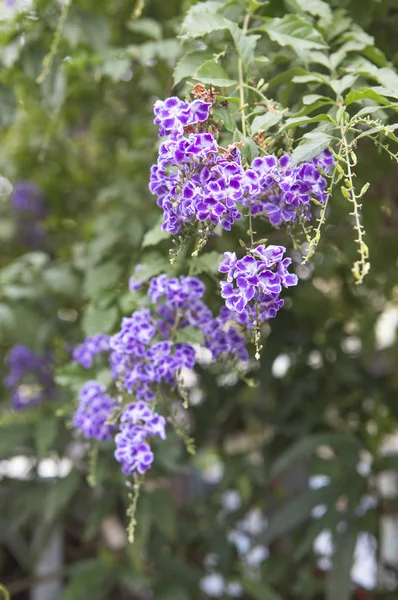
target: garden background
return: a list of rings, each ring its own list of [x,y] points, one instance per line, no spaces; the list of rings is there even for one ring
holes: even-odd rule
[[[398,491],[397,404],[398,246],[398,173],[393,125],[398,105],[398,10],[395,0],[238,0],[194,3],[187,0],[77,0],[72,2],[7,0],[0,11],[0,245],[0,373],[2,381],[0,427],[0,580],[14,600],[130,600],[196,600],[215,597],[263,600],[392,600],[398,598]],[[138,307],[127,282],[139,262],[150,277],[168,269],[171,237],[160,230],[161,212],[148,188],[150,166],[157,160],[158,138],[153,119],[153,103],[172,95],[184,98],[196,83],[213,86],[226,101],[215,116],[231,135],[241,124],[240,70],[245,80],[244,99],[252,109],[250,133],[242,138],[247,161],[266,139],[272,151],[302,147],[304,159],[321,139],[320,152],[336,117],[336,99],[351,117],[361,111],[375,120],[355,148],[355,184],[358,190],[371,183],[361,202],[370,269],[359,286],[351,270],[359,255],[351,206],[340,184],[334,188],[313,258],[301,264],[309,245],[305,234],[259,224],[260,235],[287,247],[300,283],[285,293],[285,307],[263,327],[261,358],[244,378],[201,370],[189,391],[189,407],[183,418],[197,449],[192,457],[175,431],[154,446],[155,464],[139,496],[134,544],[127,541],[129,489],[114,456],[112,443],[100,442],[97,463],[90,468],[91,450],[70,426],[79,388],[89,376],[72,361],[71,352],[87,335],[115,332],[122,318]],[[8,380],[11,349],[18,344],[47,359],[44,401],[13,410]],[[221,304],[217,283],[219,257],[225,250],[238,249],[242,232],[238,227],[223,237],[214,235],[198,258],[185,258],[208,288],[208,303],[216,310]],[[37,382],[24,381],[27,397],[35,396]],[[330,138],[330,146],[338,152],[340,138]],[[252,30],[245,31],[245,14],[250,16]]]

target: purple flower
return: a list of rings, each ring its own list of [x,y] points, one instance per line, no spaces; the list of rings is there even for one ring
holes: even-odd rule
[[[225,252],[224,254],[225,260],[219,265],[219,271],[223,273],[227,273],[227,281],[232,283],[233,279],[233,274],[235,270],[235,266],[237,261],[236,252]]]
[[[212,353],[214,359],[228,356],[240,361],[247,362],[248,358],[248,354],[245,341],[244,331],[240,323],[240,315],[224,306],[222,307],[218,316],[213,322],[207,333],[206,346]]]
[[[130,439],[128,430],[123,430],[115,436],[115,440],[117,448],[114,454],[116,460],[122,464],[122,472],[126,475],[130,475],[136,473],[143,475],[151,468],[154,458],[154,456],[148,444],[144,442],[136,443]]]
[[[243,204],[248,206],[253,216],[261,214],[267,218],[271,224],[278,227],[284,223],[295,223],[301,219],[306,220],[311,219],[311,198],[322,204],[326,201],[328,196],[326,192],[327,182],[320,172],[320,167],[326,174],[334,163],[333,154],[328,150],[310,163],[306,162],[296,166],[292,166],[289,155],[285,154],[278,159],[272,155],[255,158],[252,163],[251,170],[246,171],[243,179],[244,191],[245,189]]]
[[[199,131],[185,135],[185,128],[199,122],[203,122],[208,119],[211,104],[196,100],[190,105],[172,96],[163,102],[159,101],[154,105],[155,121],[160,127],[160,135],[171,134],[170,138],[160,145],[157,165],[152,167],[149,188],[151,192],[157,196],[157,202],[164,214],[162,229],[174,235],[189,227],[195,219],[206,224],[211,229],[220,223],[224,229],[230,230],[235,221],[241,218],[241,214],[236,205],[243,195],[242,179],[243,173],[239,150],[234,146],[230,151],[227,158],[218,147],[214,134]]]
[[[130,292],[134,293],[135,292],[143,285],[143,282],[136,279],[136,274],[140,272],[142,269],[142,265],[138,264],[137,264],[134,270],[134,274],[130,276],[129,281],[129,288]]]
[[[154,112],[155,116],[154,123],[159,126],[159,136],[171,135],[175,135],[183,132],[186,126],[208,120],[211,104],[196,100],[191,103],[185,102],[176,97],[170,97],[163,101],[157,101],[154,106]]]
[[[40,356],[31,351],[28,347],[19,344],[12,347],[8,357],[9,372],[4,381],[4,385],[12,390],[12,405],[15,410],[21,410],[28,407],[39,405],[44,399],[53,397],[55,390],[55,386],[52,373],[52,360],[51,355]]]
[[[195,354],[195,350],[191,345],[184,343],[176,344],[175,351],[175,357],[178,363],[181,367],[185,367],[191,369],[195,366],[196,359]]]
[[[312,162],[315,166],[320,168],[327,174],[329,173],[330,169],[334,166],[335,162],[334,157],[332,153],[329,149],[326,149],[317,157],[312,160]]]
[[[130,423],[136,425],[141,421],[145,422],[151,419],[153,414],[147,403],[143,402],[139,402],[133,403],[123,412],[121,419],[121,423]]]
[[[116,428],[114,424],[109,424],[108,421],[117,405],[113,399],[105,392],[104,386],[94,381],[89,381],[80,389],[78,407],[73,417],[72,424],[87,439],[106,440],[110,440],[112,431]]]
[[[271,245],[267,247],[260,245],[240,260],[236,260],[236,256],[232,253],[226,253],[224,262],[220,266],[219,270],[227,274],[227,281],[221,282],[221,295],[225,300],[225,304],[228,310],[238,313],[253,324],[259,317],[260,321],[274,317],[283,304],[279,297],[283,287],[288,287],[297,284],[297,276],[288,272],[287,268],[291,263],[291,258],[283,259],[283,255],[286,250],[283,246]]]
[[[146,438],[156,435],[162,439],[166,438],[165,427],[166,423],[164,418],[158,414],[151,411],[144,401],[138,403],[134,403],[122,414],[120,431],[115,437],[116,448],[115,453],[116,460],[122,464],[122,471],[127,475],[138,473],[145,474],[151,467],[154,457]]]
[[[84,342],[73,350],[73,360],[85,368],[89,368],[92,366],[94,357],[100,353],[108,351],[110,347],[110,336],[101,333],[90,337],[86,338]]]
[[[14,209],[17,213],[27,216],[28,215],[36,219],[43,219],[46,213],[45,206],[44,195],[41,189],[32,181],[20,181],[15,184],[11,198]]]
[[[210,103],[207,103],[200,100],[195,100],[190,104],[189,111],[189,124],[206,121],[209,117],[209,113],[211,105]]]
[[[232,312],[228,321],[224,318],[214,318],[212,312],[202,299],[206,288],[198,278],[190,276],[170,277],[164,274],[151,279],[148,286],[148,296],[153,305],[134,312],[130,316],[122,319],[120,330],[111,337],[99,334],[88,339],[74,351],[74,358],[84,365],[91,366],[94,356],[101,350],[107,351],[109,364],[115,387],[134,396],[134,401],[124,408],[118,404],[107,394],[104,385],[94,381],[87,382],[80,391],[78,408],[73,419],[73,424],[86,438],[109,440],[117,426],[114,421],[119,421],[119,431],[115,437],[116,447],[115,456],[125,474],[144,474],[151,466],[154,458],[149,443],[151,437],[157,436],[164,440],[166,435],[164,417],[154,412],[150,403],[155,399],[160,385],[173,387],[174,392],[181,390],[181,369],[194,369],[196,362],[196,351],[191,343],[177,342],[174,336],[187,327],[194,327],[201,331],[205,338],[204,344],[210,349],[214,358],[231,356],[236,360],[248,360],[244,337],[231,323],[241,327]]]
[[[46,238],[45,230],[42,222],[46,215],[46,210],[43,191],[32,181],[20,181],[15,184],[11,199],[14,210],[17,216],[16,222],[19,237],[22,244],[31,250],[42,248],[45,244]]]
[[[198,203],[197,208],[197,214],[198,220],[203,222],[208,219],[212,222],[216,224],[220,221],[220,217],[224,214],[225,207],[223,204],[214,198],[209,197]]]

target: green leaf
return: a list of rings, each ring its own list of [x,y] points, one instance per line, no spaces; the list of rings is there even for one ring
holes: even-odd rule
[[[226,129],[232,133],[236,130],[236,123],[229,109],[221,106],[222,107],[213,107],[213,117],[215,121],[221,125]]]
[[[0,197],[7,196],[11,194],[13,190],[13,187],[10,181],[6,178],[2,176],[0,176]]]
[[[186,54],[179,60],[174,70],[173,76],[174,78],[174,86],[184,79],[189,77],[193,77],[196,72],[201,65],[206,61],[212,58],[213,53],[208,51],[194,51]]]
[[[23,447],[30,436],[29,425],[28,423],[21,423],[15,422],[1,427],[0,444],[0,457],[5,458],[17,454],[20,447]],[[9,415],[12,419],[13,416]],[[2,418],[4,418],[4,414]]]
[[[44,518],[46,522],[50,522],[56,518],[66,509],[81,483],[81,474],[76,470],[72,470],[67,477],[50,482],[50,489],[44,500]]]
[[[268,526],[261,538],[265,544],[270,544],[275,540],[283,536],[303,523],[310,518],[312,509],[319,504],[330,504],[336,500],[344,491],[344,482],[340,481],[318,489],[309,489],[288,501],[271,515]]]
[[[273,464],[271,470],[271,477],[278,477],[292,467],[296,462],[308,457],[321,445],[327,445],[337,449],[350,447],[357,452],[361,451],[362,445],[358,439],[350,435],[334,433],[322,433],[316,435],[308,436],[298,441],[287,449]]]
[[[250,163],[259,155],[259,150],[257,146],[254,141],[250,138],[245,136],[237,129],[234,134],[233,141],[236,142],[244,142],[244,147],[240,148],[241,154],[243,159]]]
[[[377,69],[376,74],[377,81],[384,87],[386,88],[396,95],[398,92],[398,75],[395,70],[388,67]]]
[[[336,535],[334,539],[335,549],[333,557],[333,561],[332,568],[328,571],[326,581],[326,600],[350,600],[352,591],[351,570],[357,538],[357,532],[349,531],[343,535]]]
[[[107,516],[111,515],[115,508],[115,499],[111,496],[103,496],[102,498],[98,498],[91,508],[89,515],[84,524],[85,527],[84,532],[84,540],[91,540],[99,531],[102,523]]]
[[[70,580],[59,599],[61,600],[101,600],[107,596],[114,583],[111,572],[102,561],[95,559],[90,559],[83,563],[81,561],[78,565],[71,573]]]
[[[349,74],[343,77],[339,80],[333,81],[334,80],[329,81],[329,86],[335,91],[336,95],[340,95],[347,89],[352,87],[356,81],[359,75]]]
[[[288,82],[294,81],[294,77],[301,76],[308,74],[308,73],[304,68],[300,67],[293,67],[293,68],[285,70],[273,78],[268,82],[269,87],[278,87],[282,84]]]
[[[309,62],[319,64],[326,68],[329,71],[333,70],[332,69],[331,64],[331,60],[330,56],[325,54],[323,51],[317,50],[313,50],[309,52],[308,57]]]
[[[297,147],[294,151],[291,158],[293,165],[297,164],[301,162],[308,161],[317,156],[330,145],[332,137],[330,135],[320,132],[313,132],[303,135],[304,142]]]
[[[327,77],[317,73],[307,73],[305,74],[300,74],[296,75],[291,79],[295,83],[320,83],[327,84],[329,83],[329,79]]]
[[[299,9],[312,15],[320,17],[326,21],[331,21],[332,17],[332,12],[330,6],[323,0],[293,0],[293,4],[297,6]]]
[[[136,21],[131,21],[127,23],[127,27],[129,30],[151,38],[155,40],[160,40],[162,36],[162,28],[160,24],[155,20],[151,18],[142,18]]]
[[[170,264],[169,260],[157,252],[153,252],[145,256],[141,264],[141,269],[134,274],[135,279],[139,282],[145,282],[157,275],[161,273],[170,273]]]
[[[157,59],[166,61],[171,68],[173,68],[180,52],[180,43],[175,38],[170,38],[154,41],[150,41],[140,45],[132,45],[127,47],[126,50],[127,55],[145,65],[149,62]]]
[[[0,125],[5,126],[9,126],[14,120],[16,112],[17,103],[15,95],[13,90],[9,86],[0,85],[0,104],[1,108],[0,115]]]
[[[250,597],[256,600],[280,600],[280,596],[275,593],[265,582],[261,581],[245,579],[240,581],[241,584]]]
[[[13,312],[10,307],[6,304],[0,302],[0,340],[6,339],[8,335],[12,333],[15,329],[17,323]]]
[[[180,37],[184,39],[191,38],[202,37],[212,32],[226,29],[230,31],[232,37],[237,51],[241,59],[246,71],[248,72],[254,60],[254,54],[256,43],[260,36],[244,34],[242,30],[232,21],[225,18],[217,12],[225,3],[221,2],[209,1],[207,2],[202,2],[190,8],[182,24]]]
[[[214,274],[218,273],[218,269],[220,257],[219,253],[215,251],[204,253],[196,258],[193,264],[193,274],[197,275],[198,274],[203,273]]]
[[[191,596],[188,593],[185,588],[177,585],[172,584],[165,586],[163,585],[161,590],[156,591],[156,598],[159,600],[190,600]]]
[[[39,455],[42,456],[46,455],[52,447],[56,438],[58,430],[58,418],[54,416],[49,416],[43,418],[38,422],[36,427],[35,438],[37,450]]]
[[[355,140],[358,140],[364,137],[369,137],[367,136],[373,135],[377,133],[382,133],[391,139],[398,143],[398,139],[392,132],[398,128],[398,123],[388,125],[383,125],[377,126],[367,130],[355,137]]]
[[[302,55],[313,49],[327,49],[328,47],[321,35],[310,23],[300,16],[296,14],[289,14],[281,18],[267,19],[264,25],[259,28],[260,31],[265,31],[273,41],[277,42],[280,46],[291,46],[298,55]]]
[[[268,112],[261,115],[256,116],[253,120],[251,124],[251,135],[253,135],[260,130],[267,130],[278,123],[279,123],[283,116],[282,112]]]
[[[51,293],[62,295],[68,297],[75,298],[78,293],[79,287],[79,281],[77,277],[67,265],[60,265],[46,269],[43,275],[43,280]]]
[[[321,114],[314,117],[307,117],[307,116],[291,118],[286,121],[280,129],[279,132],[283,131],[288,128],[295,127],[312,123],[326,121],[334,123],[334,121],[329,115],[325,114]]]
[[[198,80],[206,84],[212,84],[218,87],[228,87],[237,84],[236,80],[229,79],[228,74],[224,70],[216,61],[212,60],[207,60],[198,68],[193,78]]]
[[[177,330],[174,337],[176,342],[179,343],[197,344],[204,345],[204,336],[203,332],[199,329],[193,326],[188,326]]]
[[[373,463],[373,470],[377,473],[382,471],[391,470],[398,470],[398,453],[387,454],[376,458]]]
[[[104,60],[102,65],[98,67],[98,71],[101,75],[109,77],[113,82],[119,82],[125,80],[126,76],[128,75],[131,63],[131,59],[129,57],[111,56]]]
[[[83,286],[83,292],[87,298],[94,298],[102,292],[116,285],[120,279],[122,271],[120,265],[113,261],[110,261],[93,268],[88,271]]]
[[[181,26],[181,30],[180,37],[185,38],[193,38],[200,37],[218,30],[225,29],[227,28],[226,20],[223,16],[217,13],[216,11],[223,6],[223,3],[211,0],[209,1],[200,3],[191,7],[187,13]]]
[[[386,97],[390,98],[398,99],[398,90],[391,90],[383,86],[376,86],[373,88],[375,92]]]
[[[381,104],[391,104],[389,100],[382,95],[376,92],[374,88],[361,88],[359,89],[355,89],[350,91],[345,98],[345,104],[348,106],[355,102],[359,102],[364,99],[368,99],[372,100]]]
[[[317,100],[315,103],[305,106],[296,113],[296,117],[300,117],[305,116],[314,112],[320,108],[322,108],[327,105],[334,105],[335,103],[330,99],[326,99],[324,100]]]
[[[233,22],[229,22],[228,28],[232,36],[237,51],[241,59],[245,69],[248,73],[253,63],[254,59],[254,53],[257,41],[261,36],[257,35],[250,35],[244,34],[240,28]]]
[[[380,111],[380,119],[383,120],[383,116],[387,114],[384,111],[384,109],[389,109],[389,108],[395,111],[396,112],[398,112],[398,104],[389,104],[391,105],[387,105],[379,106],[381,105],[373,106],[375,105],[367,106],[366,106],[358,111],[354,116],[353,118],[360,117],[364,115],[372,114],[376,112]]]
[[[387,67],[388,63],[387,59],[384,53],[379,49],[374,46],[367,46],[363,51],[363,55],[367,58],[373,63],[380,67]]]
[[[85,335],[90,336],[99,333],[109,333],[115,327],[119,314],[117,308],[113,306],[105,309],[92,305],[90,305],[86,310],[82,322],[82,327]]]
[[[168,238],[170,238],[170,233],[161,229],[161,226],[163,222],[163,217],[161,216],[158,220],[155,226],[146,233],[143,239],[142,247],[154,246]]]
[[[303,104],[307,106],[308,105],[314,104],[319,100],[326,100],[330,101],[330,99],[324,96],[317,94],[309,94],[304,96],[303,96],[302,100]]]
[[[176,535],[177,521],[176,509],[171,498],[170,493],[168,493],[164,490],[155,490],[150,496],[150,500],[153,520],[156,524],[158,528],[163,534],[163,535],[169,539],[173,539]]]
[[[312,520],[308,527],[306,532],[299,541],[296,549],[295,549],[293,557],[295,561],[301,561],[306,556],[313,553],[314,542],[318,535],[328,529],[333,530],[341,520],[341,514],[329,507],[329,508],[323,516]]]
[[[226,96],[219,94],[221,95],[217,95],[218,100],[227,102],[230,104],[232,104],[239,108],[240,106],[240,102],[239,98],[232,96]]]
[[[70,387],[75,390],[79,389],[84,383],[87,379],[87,374],[86,370],[82,368],[79,364],[71,362],[65,365],[56,369],[55,376],[55,380],[58,385],[63,386]]]

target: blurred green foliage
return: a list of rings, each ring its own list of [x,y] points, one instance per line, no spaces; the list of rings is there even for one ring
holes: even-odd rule
[[[398,205],[396,164],[366,139],[358,145],[357,186],[372,183],[363,201],[363,220],[371,255],[371,270],[361,287],[352,282],[351,267],[358,254],[347,202],[339,191],[334,194],[317,252],[309,263],[301,266],[302,246],[292,251],[300,282],[278,317],[264,329],[264,350],[248,381],[218,380],[206,371],[199,373],[202,395],[187,414],[198,451],[192,458],[174,433],[158,448],[153,473],[138,503],[136,542],[128,546],[124,532],[128,492],[109,443],[101,445],[95,470],[96,488],[87,485],[88,462],[83,447],[67,425],[76,403],[76,391],[88,374],[69,363],[71,348],[89,334],[114,331],[122,316],[135,308],[126,283],[137,262],[144,262],[152,275],[167,269],[170,241],[158,235],[159,210],[147,188],[149,169],[156,156],[157,133],[152,121],[152,103],[173,93],[185,95],[194,76],[201,81],[235,77],[236,44],[253,83],[262,78],[269,84],[265,94],[281,107],[284,119],[327,114],[329,106],[310,94],[328,98],[330,83],[356,71],[360,81],[349,80],[347,90],[378,84],[375,69],[398,67],[398,11],[394,0],[357,0],[286,0],[195,3],[184,0],[148,0],[135,6],[123,0],[83,0],[71,3],[48,74],[40,85],[37,81],[55,38],[63,5],[55,1],[39,0],[28,11],[3,6],[0,24],[0,173],[11,181],[32,180],[43,189],[48,212],[45,220],[46,244],[40,251],[28,252],[21,241],[9,195],[0,195],[0,376],[5,377],[7,352],[15,343],[23,343],[40,353],[50,349],[55,357],[58,384],[56,397],[20,414],[10,413],[8,390],[2,390],[0,460],[29,457],[28,475],[17,479],[0,467],[0,577],[15,599],[24,599],[34,583],[33,569],[56,524],[61,524],[65,542],[64,590],[60,600],[111,599],[199,600],[207,597],[200,588],[209,555],[218,555],[217,572],[243,585],[245,598],[268,600],[342,600],[351,597],[349,573],[357,533],[368,532],[379,539],[382,515],[397,513],[398,503],[381,497],[377,482],[378,473],[398,467],[398,455],[382,456],[382,443],[397,428],[398,348],[394,335],[386,348],[379,344],[375,328],[383,314],[397,310]],[[256,536],[251,545],[266,544],[271,554],[257,569],[246,566],[227,536],[254,506],[268,516],[268,526]],[[219,253],[238,247],[239,230],[212,240],[193,268],[208,285],[209,305],[221,305],[213,279]],[[254,57],[252,41],[242,41],[233,26],[217,28],[218,8],[226,4],[224,16],[238,25],[246,7],[269,19],[249,35],[259,35]],[[338,557],[326,578],[318,569],[312,542],[324,528],[333,531]],[[292,123],[279,133],[280,119],[272,120],[252,122],[252,134],[263,128],[271,129],[276,149],[297,143],[305,130]],[[67,476],[42,478],[43,459],[51,457],[61,467],[66,458],[74,466]],[[324,40],[342,60],[330,73],[322,62]],[[242,505],[232,513],[223,508],[223,493],[237,489]],[[310,474],[328,475],[330,484],[319,489],[307,488]],[[263,229],[271,243],[293,244],[285,232]],[[234,131],[238,115],[218,114],[230,134]],[[311,519],[311,511],[320,504],[328,507],[321,519]],[[391,124],[395,113],[379,107],[380,117]],[[371,509],[357,509],[364,497],[372,497]],[[398,98],[395,79],[388,97],[393,104]],[[368,598],[395,598],[381,590]],[[368,91],[363,105],[378,104]],[[305,37],[294,34],[301,23]],[[234,97],[233,86],[221,90]],[[221,65],[213,61],[214,54],[221,56]]]

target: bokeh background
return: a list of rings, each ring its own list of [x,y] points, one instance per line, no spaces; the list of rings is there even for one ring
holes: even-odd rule
[[[371,272],[362,286],[353,285],[350,269],[357,252],[344,199],[336,194],[319,250],[311,262],[302,267],[300,248],[291,253],[300,282],[275,320],[266,328],[262,358],[252,374],[255,387],[229,377],[218,380],[204,371],[192,384],[188,416],[197,447],[196,456],[188,456],[182,442],[172,433],[157,454],[153,475],[139,501],[136,543],[128,545],[125,530],[128,489],[108,443],[101,447],[94,488],[87,483],[87,448],[67,426],[79,385],[87,375],[70,363],[71,350],[88,334],[111,331],[133,307],[126,282],[141,258],[144,234],[158,223],[159,210],[147,187],[150,167],[156,157],[157,133],[152,121],[152,103],[173,93],[185,93],[184,81],[173,89],[173,71],[183,51],[183,40],[177,37],[190,1],[75,0],[70,6],[56,1],[5,0],[0,9],[0,174],[8,179],[0,179],[0,377],[2,381],[0,426],[0,579],[15,600],[196,600],[215,597],[266,600],[320,600],[337,598],[354,552],[352,599],[398,599],[398,445],[397,441],[398,387],[396,328],[398,324],[398,166],[365,141],[359,153],[358,182],[372,184],[364,203],[364,222],[371,254]],[[328,3],[342,23],[348,19],[350,33],[360,26],[369,36],[361,48],[379,47],[393,66],[398,67],[398,10],[395,0],[332,0]],[[266,41],[261,76],[270,83],[268,95],[289,107],[299,102],[304,90],[282,75],[298,60],[292,50]],[[294,2],[269,1],[266,14],[273,18],[298,9]],[[147,242],[144,252],[155,260],[166,257],[169,240],[154,248]],[[214,242],[210,250],[220,252],[239,242],[231,235],[226,242]],[[332,561],[333,546],[341,560]]]

